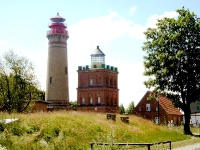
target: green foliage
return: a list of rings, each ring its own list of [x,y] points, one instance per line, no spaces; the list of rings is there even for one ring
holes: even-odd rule
[[[126,114],[132,114],[134,109],[134,102],[132,101],[128,106],[126,110]]]
[[[124,104],[120,104],[119,108],[120,106],[119,111],[120,114],[124,114],[125,113],[125,109],[123,105]]]
[[[184,111],[185,117],[185,123],[184,130],[186,134],[191,134],[189,126],[190,116],[190,103],[194,102],[200,99],[200,47],[200,22],[197,21],[196,15],[188,10],[187,11],[184,8],[176,10],[179,15],[178,18],[164,18],[158,21],[156,28],[148,28],[145,33],[146,37],[146,42],[144,42],[143,50],[148,54],[144,58],[144,62],[145,70],[144,75],[151,77],[146,81],[144,83],[148,89],[154,87],[156,92],[162,93],[172,100],[176,107],[180,107]]]
[[[75,110],[76,110],[77,106],[77,101],[70,101],[70,109]]]
[[[32,124],[30,125],[26,125],[24,128],[27,134],[33,134],[39,131],[40,130],[39,126]]]
[[[0,132],[3,132],[5,128],[5,124],[2,122],[0,122]]]
[[[117,142],[130,143],[134,142],[137,143],[166,141],[169,140],[176,141],[188,139],[190,138],[190,136],[184,135],[181,131],[181,127],[168,128],[167,126],[160,126],[156,125],[150,121],[141,118],[133,115],[129,115],[129,124],[124,124],[120,119],[120,115],[117,115],[116,122],[110,121],[105,118],[106,114],[100,113],[91,113],[72,111],[67,112],[65,111],[61,112],[44,113],[26,114],[16,114],[15,117],[20,119],[20,121],[6,125],[0,135],[0,144],[10,150],[15,149],[25,150],[28,149],[36,150],[41,149],[57,149],[61,150],[70,149],[90,149],[90,142],[100,142],[109,143],[109,145],[100,146],[95,144],[95,149],[121,149],[119,148],[128,149],[130,146],[120,147],[111,144]],[[13,116],[6,114],[7,118],[11,118]]]
[[[41,136],[43,137],[46,142],[50,142],[53,138],[59,136],[60,131],[59,127],[58,127],[54,125],[50,125],[48,128],[44,128],[41,132]]]
[[[9,112],[23,112],[29,105],[32,99],[36,99],[41,98],[42,95],[44,95],[44,92],[39,90],[38,88],[38,84],[34,70],[34,65],[25,57],[16,55],[11,49],[10,51],[6,52],[0,60],[0,108],[1,110],[5,110]]]

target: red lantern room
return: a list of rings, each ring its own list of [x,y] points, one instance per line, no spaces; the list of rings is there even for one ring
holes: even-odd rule
[[[58,15],[60,14],[58,12],[57,15],[54,17],[50,19],[52,21],[50,25],[49,24],[49,28],[52,30],[47,31],[47,38],[49,35],[56,34],[61,34],[67,36],[65,37],[69,37],[68,35],[68,31],[66,29],[67,27],[64,23],[65,19]]]

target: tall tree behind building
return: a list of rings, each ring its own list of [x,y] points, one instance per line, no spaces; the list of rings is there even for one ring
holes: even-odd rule
[[[134,101],[130,102],[126,110],[126,114],[132,114],[134,109],[134,102],[132,102]]]
[[[120,104],[119,108],[119,112],[120,114],[124,114],[125,113],[125,109],[123,105],[124,104]]]
[[[165,18],[158,21],[156,28],[150,28],[145,32],[146,38],[146,42],[144,42],[143,50],[147,53],[144,59],[145,70],[144,75],[149,76],[149,80],[144,82],[147,88],[155,87],[155,91],[165,94],[177,107],[181,108],[184,112],[185,117],[184,132],[187,134],[192,134],[189,127],[190,119],[190,104],[200,99],[200,34],[200,23],[196,15],[183,7],[184,8],[176,10],[179,14],[177,18]]]
[[[11,49],[10,51],[6,52],[0,59],[0,109],[5,111],[12,112],[23,112],[28,106],[32,99],[36,99],[40,98],[42,91],[38,89],[38,84],[36,76],[34,71],[34,67],[33,63],[29,61],[26,57],[16,55]]]

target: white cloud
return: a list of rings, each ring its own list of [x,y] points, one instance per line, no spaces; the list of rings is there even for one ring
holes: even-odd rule
[[[147,20],[147,24],[143,26],[138,24],[136,24],[131,20],[126,20],[122,17],[119,16],[117,12],[113,11],[112,11],[106,16],[102,16],[94,18],[88,18],[84,20],[79,21],[77,24],[71,25],[69,26],[70,40],[72,42],[76,41],[76,43],[73,48],[77,49],[81,44],[81,47],[89,48],[88,46],[92,47],[96,45],[100,45],[115,40],[125,34],[127,34],[131,37],[137,39],[144,40],[145,38],[144,34],[143,34],[146,29],[150,27],[156,27],[157,20],[166,17],[176,17],[177,13],[173,11],[174,12],[165,12],[164,14],[160,15],[155,14],[155,15],[150,16]],[[135,5],[130,11],[133,13],[137,8]]]
[[[120,88],[119,93],[119,101],[120,105],[122,102],[126,108],[130,102],[133,101],[134,101],[135,105],[140,101],[142,97],[146,92],[148,90],[143,83],[147,78],[148,77],[143,76],[144,69],[143,62],[134,62],[128,65],[129,64],[124,64],[122,61],[119,63],[116,62],[116,66],[118,66],[119,70],[119,74],[118,81],[119,85],[117,86]]]
[[[102,16],[95,18],[89,18],[81,21],[74,25],[69,26],[70,36],[71,40],[75,40],[87,45],[88,45],[88,43],[95,45],[109,42],[118,38],[127,32],[127,28],[129,28],[132,23],[133,25],[133,22],[129,20],[126,20],[119,16],[116,12],[112,11],[108,16]]]
[[[107,16],[102,16],[94,18],[89,18],[80,21],[76,24],[68,26],[69,34],[68,47],[69,81],[69,86],[70,100],[77,100],[77,93],[76,89],[78,84],[77,70],[78,66],[82,65],[86,65],[90,64],[90,55],[93,51],[97,45],[101,45],[109,43],[121,37],[126,34],[130,36],[130,38],[144,40],[145,37],[143,33],[148,27],[154,27],[158,19],[165,17],[175,17],[178,15],[174,12],[166,12],[162,15],[154,15],[150,16],[147,20],[147,25],[142,25],[136,24],[131,20],[127,20],[122,17],[115,11],[111,11]],[[119,71],[119,77],[118,81],[120,90],[119,91],[119,96],[120,102],[118,103],[123,103],[126,108],[130,102],[134,101],[136,105],[140,100],[147,90],[143,83],[147,78],[143,76],[144,67],[142,62],[135,62],[131,59],[132,63],[128,64],[119,58],[113,65],[118,67]],[[32,59],[39,59],[42,61],[37,61],[44,65],[36,64],[39,68],[40,75],[39,76],[43,88],[45,91],[46,73],[46,57],[47,53],[43,54],[40,54],[40,56],[32,56]],[[132,10],[134,12],[136,8]]]
[[[173,17],[177,15],[173,12],[167,12],[162,15],[154,15],[149,17],[147,24],[143,26],[135,23],[131,20],[126,20],[118,15],[118,12],[112,11],[106,16],[102,16],[94,18],[89,18],[80,21],[76,24],[68,26],[70,37],[68,44],[68,54],[69,70],[72,70],[69,72],[70,100],[76,100],[77,76],[77,72],[75,71],[79,65],[85,65],[90,64],[90,57],[87,53],[91,54],[97,45],[102,45],[110,42],[115,40],[119,38],[125,34],[129,35],[131,38],[137,39],[144,40],[145,37],[143,33],[148,27],[153,27],[156,23],[158,19],[165,17]],[[143,83],[146,78],[143,75],[144,68],[142,63],[134,62],[134,59],[132,64],[125,64],[121,59],[113,64],[119,68],[119,87],[120,89],[119,94],[120,98],[120,102],[127,106],[129,102],[133,100],[136,104],[138,102],[148,89],[146,89]],[[137,67],[137,71],[133,70]]]
[[[0,40],[0,46],[4,46],[8,45],[8,41],[4,40]]]
[[[156,26],[157,21],[158,23],[158,19],[163,19],[164,17],[173,18],[177,17],[178,15],[179,14],[175,11],[171,11],[173,12],[166,12],[162,15],[155,14],[151,16],[147,19],[148,21],[146,27],[147,27],[155,28]]]
[[[144,32],[146,29],[146,27],[144,27],[141,25],[134,25],[133,27],[127,28],[129,29],[128,33],[130,37],[137,39],[144,40],[145,38]]]
[[[137,9],[137,6],[133,6],[130,10],[129,16],[132,16]]]
[[[148,18],[147,19],[147,24],[144,26],[137,24],[132,25],[134,26],[129,26],[128,31],[129,35],[134,38],[137,39],[144,40],[145,38],[144,32],[148,29],[146,28],[156,28],[156,24],[158,21],[158,19],[163,19],[164,17],[173,18],[178,16],[178,13],[174,11],[172,12],[165,12],[165,13],[161,15],[155,14],[151,16]]]

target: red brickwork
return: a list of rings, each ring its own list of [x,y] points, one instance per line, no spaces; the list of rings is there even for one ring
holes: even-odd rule
[[[113,106],[114,107],[110,106],[79,106],[78,108],[77,106],[77,111],[80,111],[78,110],[83,111],[98,112],[102,112],[115,113],[119,113],[119,107]]]
[[[77,110],[81,110],[86,111],[86,110],[90,111],[107,112],[113,112],[111,111],[117,112],[119,111],[118,84],[118,72],[113,70],[101,68],[101,69],[78,70],[78,79],[77,98],[77,102],[78,106]]]
[[[33,110],[31,111],[36,112],[47,112],[47,105],[49,104],[51,104],[45,101],[36,101],[34,107],[33,105]]]
[[[159,117],[160,119],[160,123],[168,123],[169,120],[171,122],[173,119],[174,125],[180,125],[183,120],[183,116],[181,112],[176,108],[174,106],[171,101],[162,95],[159,94],[159,99],[160,97],[159,103],[155,100],[157,99],[147,100],[147,99],[149,95],[152,92],[148,91],[137,105],[134,109],[133,113],[135,114],[143,117],[150,120],[155,121],[155,117]],[[147,111],[147,104],[149,104],[150,108],[150,110],[148,109]],[[158,109],[158,107],[159,108],[159,112]],[[158,106],[159,104],[159,107]]]

